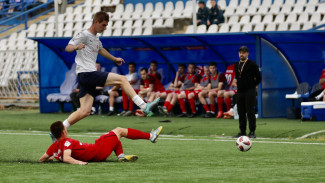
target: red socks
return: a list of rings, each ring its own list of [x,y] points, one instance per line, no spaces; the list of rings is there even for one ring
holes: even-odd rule
[[[173,110],[174,105],[173,104],[169,104],[168,108],[167,109],[168,114],[170,111],[171,113],[172,108]]]
[[[223,111],[223,97],[217,97],[218,109],[218,111]]]
[[[204,108],[206,112],[211,112],[208,105],[206,104],[202,107]]]
[[[128,96],[124,93],[126,92],[122,91],[122,96],[123,106],[123,110],[126,111],[128,106]],[[132,99],[131,101],[133,102]]]
[[[180,98],[178,99],[179,103],[182,113],[186,113],[185,103],[183,98]]]
[[[149,141],[150,137],[150,133],[146,133],[135,129],[129,128],[128,129],[128,133],[126,138],[133,139],[133,140],[140,139],[148,139]]]
[[[227,109],[227,111],[229,111],[231,107],[231,101],[232,103],[231,98],[225,98],[225,102]]]
[[[115,147],[114,151],[116,155],[117,156],[118,156],[123,153],[123,150],[122,145],[120,141],[118,141],[117,145]]]
[[[195,99],[193,98],[189,98],[191,99],[188,99],[192,113],[195,114],[196,112],[195,103]]]
[[[168,109],[168,108],[170,104],[170,102],[169,101],[165,101],[164,106],[164,107]]]
[[[210,106],[212,114],[213,113],[215,113],[215,105],[211,104]]]

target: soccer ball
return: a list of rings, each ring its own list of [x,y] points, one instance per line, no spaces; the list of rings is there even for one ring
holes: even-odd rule
[[[245,136],[240,136],[236,141],[236,145],[239,150],[243,152],[245,152],[249,150],[250,150],[251,146],[252,146],[252,142],[249,137]]]

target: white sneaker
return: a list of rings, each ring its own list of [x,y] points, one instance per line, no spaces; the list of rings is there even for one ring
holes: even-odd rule
[[[158,127],[156,130],[152,130],[151,132],[151,136],[150,140],[152,143],[156,143],[158,139],[158,137],[161,132],[163,127],[162,126]]]

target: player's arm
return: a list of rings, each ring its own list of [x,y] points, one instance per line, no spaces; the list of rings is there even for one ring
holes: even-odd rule
[[[51,157],[46,153],[44,153],[40,158],[38,161],[39,163],[52,161],[54,157],[52,155]]]
[[[69,149],[65,150],[64,149],[63,156],[63,162],[70,164],[88,165],[87,164],[89,163],[87,162],[85,162],[77,160],[72,157],[71,156],[71,150]]]
[[[321,78],[319,81],[320,86],[321,85],[325,83],[325,78]]]
[[[232,84],[232,86],[237,87],[237,81],[234,77]]]
[[[108,52],[105,48],[101,48],[98,53],[102,56],[114,62],[118,65],[120,66],[121,65],[126,62],[121,58],[119,58],[115,57]]]
[[[81,43],[77,45],[76,46],[71,44],[68,44],[65,49],[66,52],[73,52],[77,50],[81,50],[81,49],[85,48],[85,45]]]
[[[148,92],[153,92],[154,84],[149,84]]]
[[[222,82],[220,82],[219,81],[217,90],[220,91],[221,90],[224,83]]]
[[[176,88],[179,86],[178,83],[179,72],[177,70],[176,75],[174,81],[174,85],[172,85]]]
[[[210,83],[203,89],[207,90],[211,90],[211,83]]]
[[[175,88],[173,83],[170,83],[169,88],[168,86],[168,90],[174,90]]]

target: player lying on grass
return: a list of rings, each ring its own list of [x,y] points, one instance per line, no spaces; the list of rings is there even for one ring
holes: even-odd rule
[[[68,134],[66,129],[61,121],[57,121],[52,124],[50,128],[51,132],[56,140],[48,149],[42,156],[39,160],[39,162],[45,162],[52,161],[54,157],[59,161],[71,164],[87,165],[89,161],[90,162],[98,162],[105,161],[110,155],[114,151],[117,157],[117,161],[121,162],[128,161],[135,161],[139,158],[135,155],[124,155],[122,145],[119,138],[123,137],[135,140],[138,139],[145,139],[149,140],[153,143],[156,143],[159,135],[162,129],[162,125],[155,130],[150,133],[146,133],[138,130],[129,128],[127,129],[118,127],[111,131],[103,135],[96,139],[94,144],[82,143],[74,139],[68,138]]]

